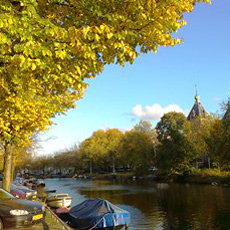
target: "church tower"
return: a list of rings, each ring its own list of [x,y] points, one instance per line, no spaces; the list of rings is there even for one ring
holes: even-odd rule
[[[195,119],[199,116],[203,115],[208,114],[202,105],[200,101],[200,98],[198,94],[197,95],[197,91],[195,97],[195,102],[187,118],[188,121],[191,121]]]
[[[230,119],[230,98],[228,95],[228,101],[226,107],[226,111],[224,115],[223,120]]]

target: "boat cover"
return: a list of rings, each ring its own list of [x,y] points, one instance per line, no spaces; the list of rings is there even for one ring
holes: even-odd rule
[[[69,224],[77,229],[81,230],[85,230],[101,228],[112,227],[124,225],[129,225],[130,221],[130,213],[110,203],[109,201],[97,198],[98,199],[89,199],[71,208],[69,215]]]

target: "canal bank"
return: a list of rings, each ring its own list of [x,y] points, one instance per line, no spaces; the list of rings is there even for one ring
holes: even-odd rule
[[[159,181],[176,182],[181,183],[200,184],[206,184],[216,186],[230,187],[230,172],[226,171],[222,171],[215,169],[207,169],[199,170],[201,169],[196,169],[191,172],[187,174],[183,175],[166,175],[162,174],[157,176],[157,180]]]
[[[73,229],[69,226],[58,217],[49,207],[46,207],[46,213],[47,213],[45,221],[46,222],[48,227],[47,230],[71,230]]]
[[[19,228],[19,230],[29,230],[27,229],[34,230],[71,230],[73,229],[56,216],[54,212],[48,207],[46,207],[46,215],[45,220],[41,223],[28,227]]]
[[[75,175],[74,178],[79,179],[102,180],[119,180],[123,181],[136,180],[153,181],[166,183],[170,183],[174,182],[179,183],[204,184],[206,184],[218,186],[230,187],[230,172],[226,172],[213,169],[209,169],[197,170],[197,169],[192,172],[182,175],[174,174],[168,175],[170,174],[159,173],[144,175],[137,175],[133,173],[130,172],[126,173],[121,173],[99,174],[93,174]]]

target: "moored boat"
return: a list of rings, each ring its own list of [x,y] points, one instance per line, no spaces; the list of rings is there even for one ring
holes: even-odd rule
[[[69,208],[65,207],[60,207],[62,208],[58,208],[54,210],[55,214],[62,220],[66,222],[68,221],[69,217],[70,206]]]
[[[47,205],[51,207],[52,208],[71,207],[70,206],[72,202],[72,197],[68,194],[57,194],[47,197],[46,201]]]
[[[93,229],[97,230],[102,229],[120,229],[126,227],[130,224],[130,213],[110,203],[108,200],[98,199],[89,199],[72,208],[69,213],[69,218],[68,222],[70,226],[77,229],[86,230]]]

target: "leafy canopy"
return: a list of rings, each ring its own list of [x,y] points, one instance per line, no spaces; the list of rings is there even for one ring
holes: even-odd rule
[[[150,133],[143,131],[137,130],[134,128],[133,130],[129,131],[126,132],[122,140],[121,145],[120,151],[121,151],[123,157],[123,161],[130,165],[135,173],[140,174],[144,174],[149,171],[148,170],[150,166],[154,163],[154,157],[155,153],[154,150],[154,146],[151,135]]]
[[[88,158],[94,160],[94,161],[100,159],[109,158],[112,156],[110,155],[115,155],[118,151],[118,150],[123,134],[120,130],[116,129],[109,129],[105,131],[103,130],[99,130],[95,131],[91,137],[85,140],[81,143],[79,151],[81,155],[85,158]]]
[[[117,63],[123,66],[126,61],[132,63],[139,53],[151,51],[156,51],[159,45],[172,46],[181,42],[179,38],[173,38],[172,34],[185,24],[183,13],[192,11],[196,1],[211,2],[209,0],[106,0],[6,0],[0,3],[0,99],[1,103],[0,110],[0,136],[4,143],[10,143],[25,140],[35,132],[42,130],[51,123],[50,118],[75,106],[74,102],[82,97],[86,86],[84,79],[93,77],[103,71],[104,64]]]
[[[190,168],[190,162],[196,157],[190,142],[188,141],[185,130],[186,126],[186,119],[183,113],[173,112],[168,113],[163,115],[163,116],[156,126],[158,137],[160,144],[158,147],[157,163],[159,168],[168,173],[176,174],[180,174],[187,173]]]

